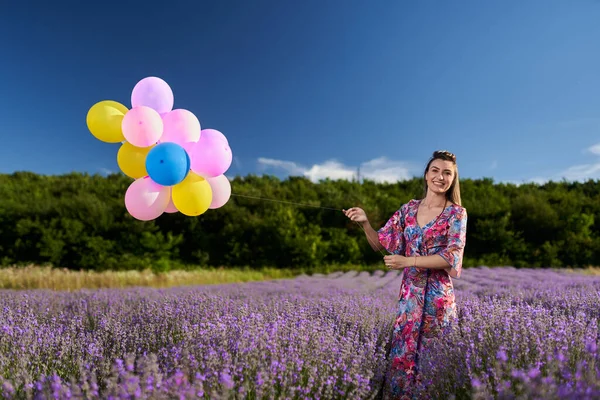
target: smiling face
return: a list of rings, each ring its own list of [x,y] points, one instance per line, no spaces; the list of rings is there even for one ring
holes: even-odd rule
[[[440,159],[434,159],[430,164],[428,169],[425,175],[425,179],[428,189],[434,193],[439,194],[447,192],[451,187],[454,181],[456,174],[456,170],[455,165],[452,161],[448,161]]]

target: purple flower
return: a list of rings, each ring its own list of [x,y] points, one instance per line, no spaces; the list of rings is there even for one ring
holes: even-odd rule
[[[586,344],[586,351],[590,352],[591,353],[595,353],[597,350],[597,343],[593,340],[589,340]]]
[[[342,273],[269,282],[162,289],[138,288],[67,292],[29,292],[26,300],[22,292],[0,292],[0,301],[6,311],[0,315],[0,359],[2,396],[9,397],[10,388],[29,388],[33,398],[71,397],[122,398],[220,396],[237,387],[236,394],[256,398],[373,398],[385,381],[390,335],[398,308],[397,293],[402,275],[392,271],[379,274]],[[499,398],[529,397],[596,398],[600,392],[600,359],[597,353],[599,311],[594,296],[600,289],[600,278],[561,274],[546,270],[499,268],[470,268],[455,282],[457,325],[442,328],[442,340],[430,340],[420,359],[421,387],[430,397],[462,395],[465,387],[473,387],[473,397],[496,391]]]
[[[504,362],[508,360],[508,358],[506,352],[503,350],[499,350],[496,355],[496,358],[500,361]]]
[[[540,371],[537,367],[533,367],[535,368],[531,368],[528,372],[527,375],[530,379],[534,379],[536,378],[540,375]]]
[[[14,388],[9,381],[4,381],[2,385],[2,394],[4,395],[11,396],[15,394],[15,392]]]
[[[234,387],[234,383],[232,377],[227,373],[223,372],[220,376],[220,383],[224,385],[226,388],[230,389]]]

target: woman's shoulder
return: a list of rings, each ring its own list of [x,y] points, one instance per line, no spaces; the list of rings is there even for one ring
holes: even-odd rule
[[[467,211],[465,207],[455,203],[451,203],[449,207],[451,211],[451,214],[454,215],[462,217],[467,215]]]
[[[402,204],[399,210],[404,212],[414,208],[418,207],[419,203],[422,200],[418,199],[410,199],[410,200]]]
[[[419,203],[423,200],[414,198],[412,199],[411,199],[405,203],[404,202],[403,207],[409,207],[419,205]]]

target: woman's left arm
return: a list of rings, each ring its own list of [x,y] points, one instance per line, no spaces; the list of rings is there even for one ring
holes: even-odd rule
[[[446,269],[451,277],[456,278],[460,278],[462,267],[465,243],[466,243],[467,217],[467,213],[465,208],[461,207],[458,211],[449,218],[449,227],[447,235],[447,245],[441,252],[436,255],[417,258],[417,267],[437,269]],[[427,258],[427,260],[420,260]],[[423,262],[424,266],[421,265]]]

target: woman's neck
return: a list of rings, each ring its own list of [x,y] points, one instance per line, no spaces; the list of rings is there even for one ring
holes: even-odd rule
[[[446,204],[446,198],[445,193],[443,194],[439,194],[428,192],[422,203],[425,206],[429,209],[438,208],[443,208]]]

